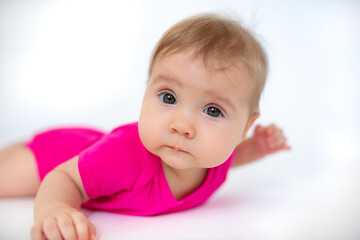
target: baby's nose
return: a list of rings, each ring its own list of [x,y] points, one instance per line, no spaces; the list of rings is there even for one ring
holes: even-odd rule
[[[169,131],[174,134],[177,133],[177,134],[185,136],[186,138],[193,139],[195,136],[195,129],[193,125],[189,120],[185,120],[177,119],[178,120],[174,120],[169,126]]]

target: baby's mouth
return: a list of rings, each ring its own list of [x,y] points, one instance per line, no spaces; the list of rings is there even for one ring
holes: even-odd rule
[[[175,146],[166,146],[176,151],[181,152],[188,153],[188,152],[184,150],[179,147]]]

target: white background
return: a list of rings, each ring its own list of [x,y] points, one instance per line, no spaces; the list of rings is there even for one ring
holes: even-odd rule
[[[336,239],[351,240],[360,239],[360,176],[360,144],[360,98],[358,93],[360,89],[360,3],[356,1],[286,1],[216,0],[148,1],[62,1],[58,0],[38,1],[1,0],[0,5],[0,148],[11,142],[29,138],[34,133],[48,127],[81,125],[98,127],[107,131],[121,124],[137,120],[147,77],[147,69],[152,49],[165,30],[178,21],[193,14],[211,11],[231,15],[258,34],[269,56],[270,64],[270,74],[262,99],[260,124],[276,123],[283,128],[293,149],[289,152],[276,154],[261,161],[232,171],[225,186],[204,206],[190,211],[157,217],[133,217],[97,212],[86,212],[97,227],[100,239],[312,239]],[[32,198],[0,200],[0,239],[27,239],[32,222]]]

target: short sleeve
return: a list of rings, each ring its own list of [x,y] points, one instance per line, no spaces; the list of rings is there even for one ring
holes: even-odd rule
[[[102,138],[79,154],[79,163],[78,161],[79,172],[86,192],[89,198],[93,199],[104,196],[108,196],[123,191],[127,191],[131,190],[135,183],[137,178],[140,174],[141,156],[141,143],[138,134],[137,125],[133,125],[117,128],[110,133],[102,137]]]

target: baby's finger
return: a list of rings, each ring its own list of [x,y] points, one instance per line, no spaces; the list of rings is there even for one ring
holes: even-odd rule
[[[31,239],[34,240],[45,240],[45,236],[42,233],[42,226],[41,224],[37,224],[33,226],[31,230]]]
[[[96,240],[96,229],[94,225],[89,221],[88,222],[90,231],[89,235],[90,234],[91,239],[95,239]]]
[[[73,212],[71,215],[72,218],[74,223],[77,234],[79,240],[88,240],[89,238],[89,230],[88,221],[84,215],[82,213],[78,212]]]
[[[273,137],[274,138],[279,138],[284,137],[282,129],[277,128],[274,130]]]
[[[287,146],[286,140],[287,141],[285,137],[283,137],[277,142],[277,146],[278,150],[291,150],[291,148],[288,144]]]
[[[69,215],[64,215],[62,216],[57,218],[57,220],[58,226],[62,235],[64,239],[76,239],[77,237],[76,230],[75,232],[75,227],[71,218]]]
[[[265,128],[261,127],[263,126],[258,125],[256,126],[254,131],[256,135],[259,135],[264,133]]]
[[[275,133],[274,134],[273,138],[276,139],[273,141],[277,142],[274,144],[279,147],[281,149],[285,150],[289,150],[292,148],[286,144],[287,139],[286,138],[283,133],[283,130],[278,128],[277,128]]]
[[[282,149],[285,150],[291,150],[291,147],[288,145],[284,145]]]
[[[46,239],[57,240],[61,240],[63,239],[58,228],[57,223],[55,219],[55,218],[50,217],[45,220],[43,224],[43,231],[46,238]]]
[[[276,148],[280,149],[284,146],[286,142],[286,138],[282,136],[280,137],[279,137],[276,139],[274,139],[274,143],[273,147]]]
[[[272,124],[268,126],[265,131],[267,133],[265,134],[272,135],[273,134],[276,128],[274,124]]]
[[[267,137],[266,139],[267,147],[271,149],[274,147],[275,143],[275,142],[274,138],[270,137]]]

